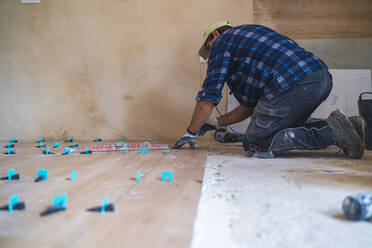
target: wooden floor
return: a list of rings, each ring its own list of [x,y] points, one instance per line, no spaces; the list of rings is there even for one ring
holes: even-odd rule
[[[146,155],[141,155],[136,150],[128,153],[120,152],[104,152],[87,155],[74,154],[66,156],[61,156],[62,148],[55,150],[59,154],[51,155],[42,155],[34,143],[20,143],[16,145],[17,154],[10,156],[0,155],[0,177],[6,176],[9,169],[16,169],[16,173],[20,173],[20,180],[9,182],[5,180],[0,181],[0,206],[8,205],[8,198],[14,194],[19,194],[20,200],[26,202],[26,210],[10,212],[6,211],[0,211],[0,247],[7,247],[186,247],[190,246],[193,225],[200,193],[207,149],[202,147],[196,152],[189,149],[179,150],[170,150],[169,155],[162,151],[151,151]],[[40,213],[50,207],[52,197],[63,193],[68,193],[68,202],[66,211],[57,213],[40,218]],[[115,212],[103,214],[85,211],[89,208],[99,206],[104,196],[110,196],[110,202],[115,203]],[[36,170],[46,167],[49,171],[49,180],[35,183]],[[174,182],[161,182],[161,174],[162,170],[171,170],[174,174]],[[77,182],[72,182],[68,180],[72,170],[77,170]],[[141,170],[142,178],[138,184],[135,179],[137,170]]]

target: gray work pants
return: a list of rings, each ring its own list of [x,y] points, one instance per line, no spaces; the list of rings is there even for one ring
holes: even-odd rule
[[[294,84],[289,90],[278,96],[271,99],[266,99],[258,102],[251,117],[251,121],[246,131],[243,141],[243,145],[247,154],[271,152],[275,155],[294,149],[323,149],[334,144],[333,135],[332,131],[325,120],[315,120],[309,119],[311,115],[320,104],[329,96],[333,84],[331,75],[327,69],[323,69],[309,75],[304,79]]]

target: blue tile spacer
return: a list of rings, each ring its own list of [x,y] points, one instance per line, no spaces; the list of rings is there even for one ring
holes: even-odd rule
[[[43,141],[41,141],[40,143],[40,147],[41,149],[44,145]]]
[[[41,138],[39,139],[39,143],[41,143],[45,140],[42,138]]]
[[[45,151],[46,154],[49,154],[50,152],[50,148],[48,146]]]
[[[11,141],[12,143],[17,141],[15,137],[14,138],[13,137]]]
[[[166,154],[168,154],[169,153],[168,146],[166,149]]]
[[[71,173],[70,181],[76,181],[77,177],[77,174],[75,170],[74,169]]]
[[[103,199],[100,211],[102,215],[105,211],[106,205],[108,205],[109,201],[109,197],[107,196],[105,197],[103,198],[105,199]]]
[[[85,155],[86,154],[90,153],[89,152],[89,147],[86,147]]]
[[[64,147],[64,154],[71,154],[71,152],[70,147]]]
[[[140,170],[137,170],[136,177],[136,181],[139,182],[141,178]]]
[[[12,148],[8,148],[8,155],[12,154],[12,150],[13,152]]]
[[[124,136],[124,142],[128,141],[127,140],[126,136],[125,138]]]
[[[72,145],[72,147],[76,147],[77,145],[75,141],[74,141]]]
[[[99,136],[97,136],[96,141],[99,142],[100,140]]]
[[[128,154],[128,148],[125,149],[126,154]]]
[[[38,169],[37,172],[37,178],[42,177],[40,176],[44,176],[44,180],[48,180],[48,169]]]
[[[12,180],[12,176],[15,175],[15,169],[12,169],[8,170],[8,181],[11,181]]]
[[[154,136],[152,136],[152,143],[154,140]]]
[[[16,195],[11,196],[9,199],[9,203],[8,208],[9,212],[12,212],[13,210],[14,205],[15,205],[19,203],[19,195],[16,194]]]
[[[57,148],[61,147],[60,146],[60,143],[58,142],[54,142],[54,146],[52,147]]]
[[[67,142],[71,142],[71,138],[69,137],[68,136]]]
[[[167,179],[170,181],[168,182],[172,182],[173,180],[173,172],[171,171],[162,171],[161,174],[161,181],[163,181],[163,182]]]
[[[52,198],[52,208],[55,208],[66,209],[67,205],[68,196],[67,193],[63,193],[65,194],[58,195]]]

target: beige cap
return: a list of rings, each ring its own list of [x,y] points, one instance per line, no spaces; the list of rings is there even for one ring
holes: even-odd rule
[[[205,30],[204,35],[203,42],[201,48],[200,48],[198,53],[199,55],[200,56],[206,60],[209,56],[209,49],[206,49],[206,44],[205,44],[209,35],[219,28],[225,26],[232,26],[229,21],[223,20],[225,21],[219,21],[213,24]]]

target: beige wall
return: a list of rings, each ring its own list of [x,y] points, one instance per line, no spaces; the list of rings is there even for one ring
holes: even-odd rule
[[[40,136],[51,138],[61,138],[68,135],[81,139],[91,139],[98,135],[113,139],[125,136],[133,139],[154,137],[164,139],[174,139],[183,134],[191,116],[195,101],[195,96],[200,87],[200,82],[204,73],[196,52],[199,48],[203,29],[216,20],[227,19],[236,24],[250,23],[252,15],[252,2],[245,0],[190,0],[186,1],[164,0],[41,0],[41,4],[32,4],[22,5],[19,0],[0,0],[0,102],[1,106],[0,125],[0,139],[7,139],[13,136],[23,139],[34,139]]]

